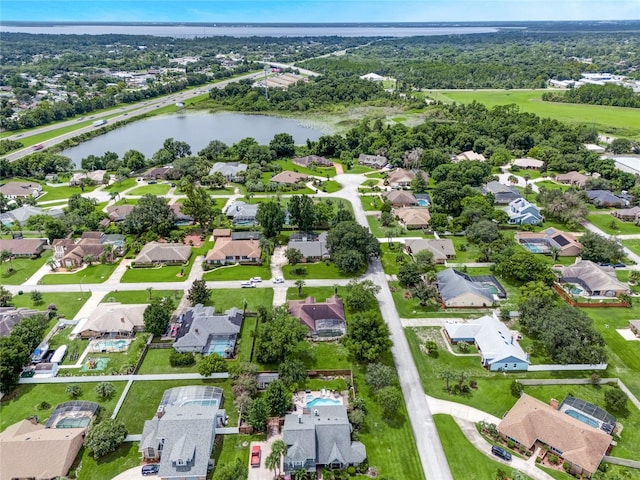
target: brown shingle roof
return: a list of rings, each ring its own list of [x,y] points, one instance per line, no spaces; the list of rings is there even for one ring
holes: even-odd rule
[[[279,183],[290,184],[294,184],[304,180],[308,178],[308,176],[303,174],[291,171],[284,171],[274,176],[270,180],[270,182]]]
[[[147,243],[135,259],[135,263],[148,264],[152,263],[175,262],[187,262],[191,255],[191,247],[179,244],[168,244],[155,242]]]
[[[33,183],[12,181],[5,184],[0,185],[0,193],[1,193],[7,196],[26,197],[32,196],[34,191],[42,192],[42,186],[37,183]]]
[[[224,260],[228,257],[246,257],[250,259],[259,259],[261,255],[261,250],[259,241],[255,240],[233,240],[228,237],[222,237],[217,240],[212,250],[209,251],[205,259],[219,261]]]
[[[394,210],[395,215],[408,227],[420,227],[428,225],[431,217],[428,208],[413,207],[415,208],[401,208]]]
[[[135,205],[122,205],[120,206],[111,206],[107,207],[107,213],[110,219],[115,222],[124,220],[132,211]]]
[[[408,206],[409,205],[417,205],[417,201],[415,197],[411,192],[400,190],[391,190],[383,195],[390,201],[392,205]]]
[[[345,321],[344,307],[341,299],[335,295],[322,302],[316,302],[314,297],[308,297],[303,300],[290,300],[288,303],[290,314],[300,320],[312,330],[316,330],[316,321],[327,319],[336,319]]]
[[[10,251],[14,255],[34,255],[39,253],[42,251],[42,247],[47,243],[45,239],[22,238],[24,239],[12,239],[0,240],[0,251],[6,250]]]
[[[596,471],[612,440],[611,436],[600,430],[594,428],[524,393],[518,401],[502,420],[498,426],[498,431],[503,435],[509,437],[530,448],[538,440],[560,451],[564,459],[592,473]]]
[[[572,171],[564,174],[557,175],[555,180],[561,183],[565,183],[578,186],[583,187],[585,186],[586,182],[589,177],[576,171]]]

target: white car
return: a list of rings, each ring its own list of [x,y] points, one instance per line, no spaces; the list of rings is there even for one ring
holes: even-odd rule
[[[257,286],[251,281],[243,281],[245,282],[241,282],[241,288],[254,288]]]
[[[256,283],[261,283],[262,281],[261,277],[252,277],[250,280],[251,282]]]
[[[273,283],[276,284],[280,284],[284,283],[284,278],[281,276],[277,276],[273,279]]]

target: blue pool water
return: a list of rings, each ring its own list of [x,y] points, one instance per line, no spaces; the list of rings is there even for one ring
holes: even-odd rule
[[[523,247],[529,251],[529,252],[534,253],[543,253],[543,249],[539,246],[535,244],[531,243],[526,243],[522,245],[525,246]]]
[[[180,406],[190,405],[211,406],[216,406],[217,404],[217,400],[215,399],[205,399],[201,400],[187,400],[183,402]]]
[[[564,412],[568,415],[582,422],[595,428],[599,428],[600,427],[599,423],[595,420],[585,415],[578,411],[570,409],[568,409]]]
[[[341,405],[341,401],[328,398],[322,398],[318,397],[306,403],[306,407],[309,408],[320,405],[320,406],[331,405]]]
[[[213,342],[211,343],[207,352],[208,354],[215,353],[223,357],[227,356],[227,349],[229,349],[229,353],[231,353],[232,345],[231,346],[227,340],[219,342]]]
[[[427,207],[429,206],[429,202],[427,200],[423,199],[417,199],[417,202],[419,206]]]
[[[98,350],[106,350],[110,348],[113,349],[121,349],[127,347],[128,343],[126,340],[103,340],[99,341],[94,344],[94,348]]]

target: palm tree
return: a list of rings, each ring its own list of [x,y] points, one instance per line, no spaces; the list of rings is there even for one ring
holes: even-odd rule
[[[276,468],[278,468],[279,458],[277,460],[275,455],[271,454],[266,457],[265,462],[265,466],[268,470],[272,470],[274,473],[274,477],[275,479],[276,472]]]
[[[120,193],[118,191],[114,190],[110,192],[110,197],[112,201],[116,199],[116,198],[120,198]]]
[[[148,292],[148,300],[151,301],[152,299],[152,295],[153,287],[149,287],[145,290]]]
[[[5,249],[0,252],[0,263],[3,263],[8,260],[10,265],[11,270],[13,270],[12,258],[12,254],[11,251]]]
[[[305,281],[301,279],[299,279],[295,281],[295,284],[297,288],[299,298],[300,297],[302,297],[302,292],[303,288],[305,285]]]
[[[111,244],[105,244],[101,258],[102,263],[111,263],[114,261],[115,257],[115,250],[113,245]]]
[[[448,393],[450,390],[449,382],[456,377],[455,373],[449,370],[444,370],[439,374],[439,378],[445,380],[446,384],[445,388]]]
[[[57,263],[55,259],[53,258],[52,258],[47,261],[47,265],[51,268],[51,270],[55,272],[57,268]]]
[[[276,468],[279,473],[282,456],[286,456],[287,450],[287,446],[283,440],[276,440],[271,447],[271,452],[269,456],[273,456],[276,463]]]
[[[95,257],[92,255],[86,255],[83,259],[84,262],[88,264],[88,266],[92,266],[92,264],[95,260]]]
[[[508,179],[508,182],[514,185],[518,183],[518,178],[513,175],[509,175],[507,181]]]

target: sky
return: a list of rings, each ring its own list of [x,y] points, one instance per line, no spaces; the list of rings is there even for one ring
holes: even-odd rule
[[[270,22],[293,23],[297,22],[318,23],[363,22],[443,22],[567,20],[640,20],[640,0],[395,0],[259,0],[255,1],[237,0],[88,0],[0,0],[0,23],[6,21],[174,22]]]

